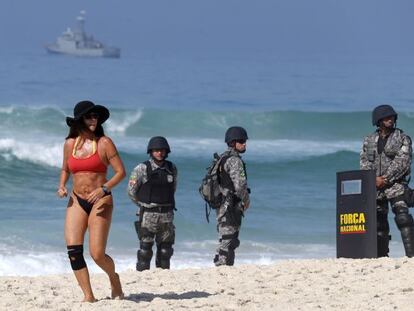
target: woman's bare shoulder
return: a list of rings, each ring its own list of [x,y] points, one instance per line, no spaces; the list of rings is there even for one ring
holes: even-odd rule
[[[75,138],[67,138],[65,141],[64,145],[65,147],[69,147],[73,146],[75,142]]]
[[[103,136],[99,138],[99,142],[98,143],[103,145],[104,146],[114,146],[114,144],[111,138],[107,136]]]

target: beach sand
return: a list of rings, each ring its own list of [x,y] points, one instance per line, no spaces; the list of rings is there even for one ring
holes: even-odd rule
[[[110,291],[108,278],[103,274],[92,274],[91,279],[95,295],[99,301],[95,303],[79,303],[83,296],[72,274],[31,277],[0,277],[0,310],[37,310],[41,309],[64,310],[242,310],[414,310],[414,259],[402,258],[365,259],[361,260],[341,259],[306,260],[289,260],[266,266],[248,265],[215,268],[175,270],[162,270],[156,269],[144,272],[128,271],[120,274],[125,294],[125,300],[109,300]]]

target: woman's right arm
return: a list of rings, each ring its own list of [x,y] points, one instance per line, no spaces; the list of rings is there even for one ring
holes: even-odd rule
[[[68,192],[66,188],[66,183],[69,179],[70,173],[67,162],[69,155],[71,143],[70,138],[65,141],[63,152],[63,160],[61,172],[60,177],[59,186],[57,191],[57,195],[61,198],[66,197],[68,193]]]

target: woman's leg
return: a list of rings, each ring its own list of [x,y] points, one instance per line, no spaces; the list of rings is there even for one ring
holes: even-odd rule
[[[95,262],[99,266],[108,274],[111,284],[112,293],[111,294],[112,298],[123,298],[123,293],[119,277],[115,270],[114,262],[111,257],[106,254],[105,251],[111,222],[113,206],[111,196],[106,196],[95,204],[89,217],[89,241],[90,253]]]
[[[82,208],[80,207],[75,198],[71,195],[66,212],[65,225],[65,239],[68,249],[68,253],[75,276],[84,294],[84,301],[88,302],[92,302],[96,301],[91,288],[89,273],[83,258],[83,249],[84,237],[88,223],[88,216]]]

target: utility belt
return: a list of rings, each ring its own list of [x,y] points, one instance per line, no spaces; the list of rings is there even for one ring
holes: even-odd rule
[[[148,207],[140,206],[140,210],[143,212],[152,212],[163,213],[167,213],[176,209],[172,206],[162,206]]]
[[[172,210],[176,210],[174,204],[170,203],[163,203],[165,204],[159,203],[150,203],[138,202],[138,204],[140,208],[140,214],[144,212],[150,212],[167,213],[171,211]]]

